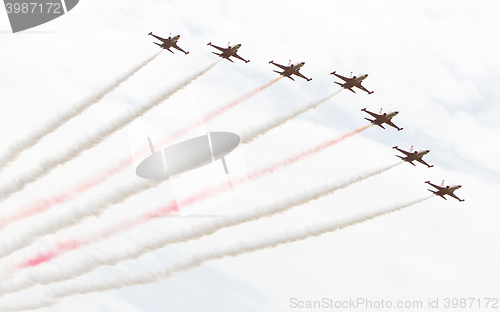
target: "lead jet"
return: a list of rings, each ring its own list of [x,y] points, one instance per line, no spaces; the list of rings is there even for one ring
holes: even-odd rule
[[[394,146],[393,149],[396,149],[406,155],[406,157],[404,157],[397,155],[396,156],[400,158],[404,161],[408,162],[413,165],[416,166],[413,162],[413,161],[417,161],[429,167],[429,168],[434,166],[435,165],[430,165],[425,162],[422,158],[422,157],[430,152],[430,150],[418,151],[416,151],[412,152],[413,148],[413,145],[408,152],[398,148],[398,146]]]
[[[268,62],[282,69],[284,71],[282,72],[281,72],[274,70],[273,71],[280,74],[281,76],[290,78],[290,79],[296,81],[290,76],[295,75],[307,80],[308,81],[312,80],[312,78],[308,78],[302,75],[299,71],[301,67],[306,63],[304,62],[290,65],[291,60],[289,63],[289,66],[286,66],[275,63],[272,61]]]
[[[363,74],[358,77],[359,76],[356,76],[349,78],[343,76],[335,73],[337,72],[335,71],[331,73],[331,74],[345,81],[345,83],[333,82],[339,85],[344,89],[348,89],[354,93],[357,93],[351,88],[356,87],[368,93],[369,94],[371,94],[375,91],[370,91],[365,88],[361,85],[362,81],[368,77],[368,74]]]
[[[435,195],[436,195],[441,197],[445,199],[444,195],[447,195],[452,197],[460,201],[464,201],[463,199],[459,199],[456,195],[453,194],[454,191],[462,187],[461,186],[461,185],[452,186],[448,186],[444,187],[444,179],[440,187],[434,184],[430,183],[430,181],[425,181],[425,183],[429,184],[438,190],[436,191],[431,190],[427,189]]]
[[[241,47],[241,43],[234,46],[233,47],[229,46],[226,48],[219,47],[214,45],[209,42],[207,45],[211,46],[221,51],[221,53],[217,53],[213,52],[212,53],[217,55],[230,61],[234,63],[230,58],[230,57],[234,57],[243,61],[247,63],[251,60],[246,60],[241,57],[237,54],[238,49]]]
[[[375,119],[372,120],[367,118],[364,118],[372,123],[372,124],[377,125],[382,128],[385,129],[382,125],[384,123],[397,129],[399,131],[404,129],[400,128],[394,124],[391,120],[392,118],[398,114],[398,111],[394,112],[388,113],[390,114],[384,113],[382,115],[382,109],[380,110],[380,114],[378,114],[371,112],[367,111],[366,108],[364,108],[360,110],[363,111],[369,114],[375,118]]]
[[[177,35],[173,37],[170,36],[166,39],[160,37],[155,35],[151,32],[147,35],[150,35],[156,38],[161,41],[162,41],[162,44],[161,44],[154,42],[154,43],[162,48],[167,50],[172,53],[175,53],[171,50],[170,49],[171,47],[176,49],[186,54],[186,56],[190,52],[186,52],[177,45],[177,41],[179,40],[180,36],[181,35]]]

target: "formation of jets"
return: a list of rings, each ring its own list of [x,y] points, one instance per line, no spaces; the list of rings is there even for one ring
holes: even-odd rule
[[[368,74],[361,74],[357,76],[347,77],[340,75],[334,71],[330,74],[342,79],[343,83],[334,81],[334,83],[340,85],[343,89],[347,89],[356,93],[352,88],[357,88],[370,94],[374,94],[374,91],[369,91],[361,84],[368,76]],[[364,118],[373,124],[385,129],[383,125],[384,123],[398,130],[404,130],[392,122],[392,118],[396,116],[399,112],[382,113],[382,108],[378,114],[368,111],[364,108],[361,110],[372,116],[374,119]],[[272,70],[275,72],[294,81],[292,76],[294,75],[309,81],[313,78],[308,78],[300,73],[300,69],[305,65],[305,61],[294,64],[289,63],[288,66],[278,64],[271,60],[269,63],[280,68],[283,71]],[[212,52],[212,53],[228,60],[234,63],[231,57],[241,60],[246,63],[250,62],[236,54],[241,47],[241,43],[230,47],[229,42],[227,48],[217,46],[209,42],[207,45],[217,49],[221,53]],[[415,166],[414,161],[420,162],[429,168],[434,167],[425,162],[422,157],[430,152],[429,150],[419,151],[412,152],[413,145],[408,152],[398,148],[398,146],[392,147],[405,155],[404,157],[397,155],[396,156],[409,163]],[[439,196],[445,199],[444,195],[450,196],[460,201],[465,201],[452,193],[461,187],[460,185],[456,186],[448,186],[444,187],[444,179],[441,186],[434,185],[428,181],[425,182],[436,188],[437,191],[430,190],[434,195]],[[174,48],[186,54],[189,54],[176,45],[181,35],[170,36],[166,39],[156,36],[151,32],[148,34],[163,42],[162,44],[154,43],[162,48],[174,53],[170,48]]]

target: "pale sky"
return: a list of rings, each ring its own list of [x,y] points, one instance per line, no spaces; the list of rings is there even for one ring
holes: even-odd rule
[[[107,265],[79,278],[79,283],[150,272],[195,253],[229,246],[240,241],[258,240],[362,212],[403,204],[430,194],[424,181],[463,185],[455,194],[466,202],[434,197],[415,206],[337,232],[233,258],[217,260],[157,283],[67,298],[42,311],[295,311],[289,299],[306,300],[365,298],[373,300],[421,300],[426,305],[429,299],[498,297],[500,252],[497,246],[499,209],[496,196],[500,185],[498,106],[499,99],[500,45],[497,38],[499,4],[495,0],[471,4],[461,1],[385,1],[371,2],[317,1],[310,3],[287,1],[255,1],[248,3],[229,1],[83,1],[63,17],[25,32],[12,35],[6,13],[0,13],[1,86],[0,142],[4,149],[61,110],[97,90],[159,50],[149,32],[163,37],[180,33],[179,46],[191,54],[163,51],[157,58],[98,103],[23,154],[0,177],[0,183],[13,183],[18,173],[37,166],[44,158],[58,153],[132,107],[148,102],[155,94],[218,60],[208,42],[221,46],[243,44],[238,53],[250,63],[222,61],[204,75],[136,122],[146,124],[151,133],[174,131],[191,119],[179,105],[195,102],[202,115],[279,76],[269,63],[307,62],[300,72],[313,81],[283,79],[199,130],[239,132],[310,103],[338,90],[332,71],[347,76],[351,73],[370,73],[363,85],[373,93],[343,91],[317,108],[241,147],[248,171],[366,125],[362,108],[372,111],[400,111],[393,121],[405,130],[373,127],[304,161],[246,185],[243,191],[214,210],[236,213],[322,185],[329,181],[342,181],[398,161],[392,146],[432,150],[424,159],[435,168],[404,163],[391,170],[286,213],[222,231],[196,241],[169,246],[111,267]],[[107,168],[131,152],[130,126],[1,203],[0,217],[48,195],[57,193],[85,178]],[[26,269],[19,278],[39,274],[47,274],[102,253],[118,253],[128,248],[212,219],[161,218],[65,255],[33,269]],[[35,240],[31,245],[9,256],[21,260],[67,237],[79,237],[122,218],[156,207],[173,196],[172,189],[166,182],[65,230]],[[2,245],[8,245],[31,227],[105,194],[114,187],[136,179],[132,167],[76,199],[2,230]],[[0,298],[0,310],[28,300],[43,300],[43,286]],[[2,270],[11,258],[0,259]]]

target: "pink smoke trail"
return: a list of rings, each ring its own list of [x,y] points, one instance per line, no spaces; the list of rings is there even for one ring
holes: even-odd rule
[[[96,175],[77,185],[66,191],[62,191],[57,194],[48,197],[42,198],[34,202],[21,207],[15,212],[0,219],[0,230],[15,222],[23,219],[46,211],[52,207],[67,202],[76,198],[80,194],[103,182],[108,178],[117,173],[133,163],[130,157],[128,158],[124,159],[117,164],[107,170]]]
[[[168,203],[159,207],[154,211],[149,213],[124,220],[100,232],[78,240],[71,240],[64,242],[58,242],[56,246],[51,250],[41,253],[19,265],[20,268],[28,267],[32,267],[51,260],[59,256],[68,252],[99,241],[147,222],[158,217],[166,216],[174,212],[178,211],[177,201],[173,200]],[[363,131],[373,125],[370,124],[337,138],[328,140],[313,147],[267,166],[255,170],[248,174],[248,179],[255,180],[267,174],[269,174],[277,170],[291,165],[307,157],[315,154]],[[179,201],[184,207],[201,201],[209,197],[230,191],[230,185],[226,184],[220,184],[220,185],[208,187],[197,193]],[[233,186],[240,184],[246,181],[247,177],[241,177],[232,181]]]
[[[91,177],[73,187],[68,191],[63,191],[52,196],[40,199],[35,202],[22,207],[13,214],[7,216],[0,220],[0,230],[16,221],[44,212],[56,205],[61,204],[74,199],[84,192],[104,182],[109,178],[123,170],[132,164],[132,157],[126,157],[105,171]],[[159,146],[165,146],[185,134],[199,126],[203,125],[203,122],[210,122],[230,109],[235,107],[266,89],[282,78],[280,77],[270,81],[259,87],[215,110],[204,116],[203,121],[194,122],[178,130],[161,141]],[[150,152],[148,148],[136,153],[135,157],[140,158],[147,156]]]

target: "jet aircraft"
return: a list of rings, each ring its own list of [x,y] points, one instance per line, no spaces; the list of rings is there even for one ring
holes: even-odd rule
[[[228,45],[228,47],[226,48],[218,47],[210,42],[206,45],[209,45],[221,51],[221,53],[217,53],[213,52],[212,53],[228,60],[234,63],[230,58],[231,56],[241,60],[245,62],[246,63],[247,63],[251,60],[246,60],[241,57],[237,54],[238,49],[241,47],[241,44],[238,44],[232,47]]]
[[[308,78],[302,75],[299,71],[301,67],[306,63],[304,62],[290,65],[291,60],[289,63],[289,66],[286,66],[275,63],[272,61],[268,62],[282,69],[284,71],[282,72],[281,72],[274,70],[273,71],[285,77],[287,77],[291,79],[291,80],[295,80],[290,76],[295,75],[307,80],[308,81],[312,80],[312,78]]]
[[[181,35],[177,35],[173,37],[170,36],[166,39],[160,37],[155,35],[151,32],[147,35],[150,35],[156,38],[161,41],[162,41],[162,44],[161,44],[154,42],[154,43],[162,48],[174,53],[172,50],[170,50],[171,47],[176,49],[186,54],[186,56],[190,52],[186,52],[177,45],[177,41],[179,40],[180,36]]]
[[[367,118],[364,118],[372,123],[372,124],[377,125],[382,128],[385,129],[382,125],[384,123],[397,129],[399,131],[404,129],[400,128],[394,124],[391,120],[392,118],[398,114],[398,111],[390,113],[389,114],[385,113],[382,114],[382,109],[380,110],[380,114],[378,114],[371,112],[367,111],[366,108],[364,108],[360,110],[363,111],[369,114],[375,118],[375,119],[372,120]]]
[[[418,151],[416,151],[412,152],[413,148],[413,145],[408,152],[398,148],[398,146],[394,146],[393,149],[396,149],[404,154],[405,154],[406,157],[404,157],[397,155],[396,156],[407,162],[408,162],[413,165],[416,166],[413,162],[413,161],[417,161],[429,167],[429,168],[434,166],[435,165],[430,165],[425,162],[422,158],[422,157],[430,152],[430,150]]]
[[[464,201],[464,199],[459,199],[455,194],[454,196],[453,192],[458,189],[461,188],[461,185],[452,186],[448,186],[444,187],[444,179],[440,187],[434,184],[430,183],[430,181],[425,181],[425,183],[429,184],[438,190],[436,191],[431,190],[427,189],[435,195],[436,195],[441,197],[445,199],[444,195],[447,195],[452,197],[460,201]]]
[[[343,76],[335,73],[337,72],[335,71],[331,73],[331,74],[345,81],[344,83],[334,82],[335,83],[339,85],[344,89],[348,89],[354,93],[357,93],[351,88],[356,87],[368,93],[369,94],[371,94],[375,91],[369,91],[361,85],[362,81],[368,77],[368,74],[363,74],[358,77],[359,76],[356,76],[349,78]]]

